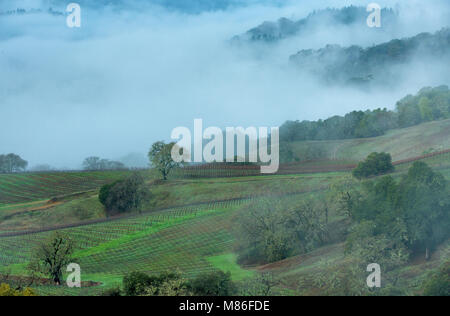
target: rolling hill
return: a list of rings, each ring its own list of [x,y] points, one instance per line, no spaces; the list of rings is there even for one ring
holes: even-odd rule
[[[411,127],[387,131],[386,134],[378,137],[341,140],[319,141],[305,141],[295,142],[291,143],[294,156],[301,158],[306,148],[314,148],[320,152],[321,159],[328,160],[341,160],[357,162],[362,160],[372,152],[387,152],[391,154],[394,161],[401,160],[422,155],[436,151],[442,151],[450,148],[450,120],[444,120],[430,122]]]
[[[0,209],[0,274],[7,274],[19,278],[28,275],[27,267],[35,247],[55,230],[62,231],[76,241],[77,249],[73,260],[82,266],[82,281],[92,281],[80,289],[72,289],[50,285],[46,283],[34,285],[40,295],[99,295],[103,290],[120,285],[123,275],[131,271],[139,271],[151,274],[178,269],[188,278],[215,269],[232,272],[233,281],[245,283],[261,272],[270,272],[277,282],[274,294],[298,295],[333,294],[334,286],[345,278],[347,261],[342,243],[339,239],[312,252],[263,266],[241,266],[237,264],[234,252],[235,237],[233,233],[236,212],[251,202],[262,198],[285,199],[299,203],[307,197],[321,198],[333,184],[349,181],[349,172],[320,172],[304,174],[218,178],[172,179],[166,182],[157,181],[151,173],[145,173],[148,188],[154,197],[143,213],[131,213],[124,217],[106,218],[97,199],[97,192],[100,185],[124,176],[124,172],[97,172],[93,173],[43,173],[0,176],[4,201]],[[298,148],[307,144],[326,146],[330,158],[359,160],[372,151],[390,151],[396,160],[412,157],[434,149],[449,148],[450,120],[428,123],[404,129],[392,130],[381,137],[340,141],[306,142],[295,143]],[[426,262],[414,258],[411,262],[386,275],[387,283],[399,277],[401,286],[411,293],[419,294],[421,282],[427,277],[428,272],[440,266],[448,257],[450,247],[447,241],[434,252],[431,260]],[[450,153],[422,159],[450,179]],[[346,223],[341,213],[330,211],[330,224],[338,230]],[[394,177],[400,177],[411,164],[406,163],[397,167]],[[90,181],[81,181],[85,177]]]

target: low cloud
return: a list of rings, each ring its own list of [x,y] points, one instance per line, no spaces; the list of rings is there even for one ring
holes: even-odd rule
[[[57,167],[79,167],[84,157],[95,155],[116,160],[132,152],[145,153],[155,140],[169,140],[171,130],[178,126],[192,126],[194,118],[202,118],[208,126],[279,126],[286,120],[323,118],[357,109],[384,107],[392,108],[396,100],[428,83],[446,84],[449,78],[438,68],[417,68],[423,76],[416,80],[411,79],[393,90],[362,91],[349,88],[323,86],[312,77],[293,70],[287,61],[290,55],[303,48],[318,48],[328,43],[347,45],[353,44],[371,45],[386,38],[372,39],[364,36],[366,30],[354,30],[355,37],[345,29],[332,30],[325,28],[309,36],[294,39],[269,48],[233,47],[227,40],[267,20],[275,20],[280,17],[301,18],[313,10],[332,6],[339,7],[350,4],[365,5],[367,1],[315,1],[311,4],[300,1],[291,1],[282,6],[264,3],[193,14],[146,5],[145,9],[137,10],[139,3],[127,7],[82,8],[82,29],[69,29],[65,24],[65,17],[47,14],[48,1],[29,1],[21,3],[6,1],[0,5],[0,11],[5,12],[13,7],[42,8],[42,13],[0,16],[0,151],[18,153],[32,164],[47,163]],[[423,31],[435,31],[444,26],[449,5],[444,1],[428,1],[426,10],[422,12],[423,4],[418,4],[402,16],[402,28],[398,33],[385,36],[408,36]],[[52,7],[57,11],[64,11],[64,5]],[[400,1],[400,7],[407,2],[409,7],[413,1]],[[415,19],[421,11],[421,19]],[[389,1],[379,1],[383,5]]]

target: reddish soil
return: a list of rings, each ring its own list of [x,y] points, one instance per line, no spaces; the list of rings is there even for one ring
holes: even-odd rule
[[[237,165],[212,163],[196,166],[185,167],[181,172],[181,177],[186,178],[209,178],[232,177],[240,177],[261,175],[260,170],[260,166],[256,165]],[[317,163],[317,165],[311,164],[311,162],[303,163],[293,163],[281,164],[277,173],[279,175],[300,174],[349,171],[355,168],[357,164],[340,164],[330,161],[330,165]],[[450,153],[450,149],[446,150],[419,156],[397,161],[392,164],[399,165]]]

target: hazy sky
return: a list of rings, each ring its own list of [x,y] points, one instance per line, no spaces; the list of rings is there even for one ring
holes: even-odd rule
[[[351,4],[366,5],[372,1],[285,1],[283,6],[270,6],[271,1],[251,1],[251,5],[195,14],[147,5],[142,1],[125,1],[131,9],[108,7],[96,8],[82,8],[82,29],[68,29],[64,18],[43,14],[16,16],[0,16],[0,153],[16,152],[33,165],[46,162],[56,167],[79,167],[86,156],[95,155],[116,160],[131,152],[145,153],[155,140],[169,140],[172,129],[180,125],[192,128],[194,118],[202,118],[206,126],[278,126],[287,120],[324,118],[358,109],[382,107],[393,108],[397,100],[409,93],[415,93],[424,85],[449,84],[447,71],[438,66],[414,64],[413,73],[395,89],[366,92],[354,89],[322,86],[313,79],[292,70],[288,62],[289,56],[304,48],[318,48],[328,44],[357,44],[365,46],[379,43],[397,36],[411,36],[423,31],[434,32],[449,24],[449,1],[377,1],[394,9],[398,3],[401,14],[401,27],[396,34],[384,34],[376,38],[369,36],[365,29],[322,28],[317,33],[284,41],[271,48],[231,47],[228,41],[232,36],[242,33],[266,20],[276,20],[283,16],[295,19],[303,18],[313,10],[329,6],[338,7]],[[13,8],[48,8],[48,1],[34,1],[0,0],[0,12]],[[53,9],[63,11],[64,7],[53,4]]]

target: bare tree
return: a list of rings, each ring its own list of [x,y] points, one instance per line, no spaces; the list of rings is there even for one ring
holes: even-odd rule
[[[46,241],[36,248],[29,268],[33,272],[42,273],[51,277],[55,284],[60,285],[62,280],[62,275],[64,267],[68,265],[71,261],[71,257],[74,251],[74,242],[67,236],[59,232],[56,232]]]

